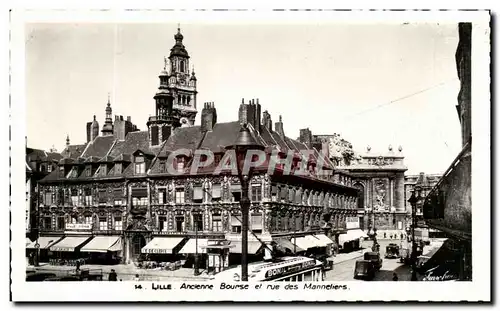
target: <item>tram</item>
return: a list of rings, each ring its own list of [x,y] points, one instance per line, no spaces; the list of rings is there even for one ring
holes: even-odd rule
[[[249,263],[248,268],[248,281],[253,282],[277,281],[294,282],[319,282],[324,280],[324,272],[323,263],[313,258],[303,257],[282,257],[269,262],[263,262]],[[241,266],[237,266],[223,271],[214,275],[211,280],[224,282],[237,282],[241,280]]]

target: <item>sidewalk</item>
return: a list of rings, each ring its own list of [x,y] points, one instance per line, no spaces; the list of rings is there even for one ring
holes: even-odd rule
[[[127,281],[134,280],[136,274],[138,274],[141,281],[198,281],[207,280],[211,277],[203,270],[200,270],[201,274],[198,276],[194,276],[194,269],[188,268],[181,268],[175,271],[171,271],[156,269],[140,269],[132,265],[122,265],[82,265],[80,269],[98,270],[102,270],[103,274],[103,280],[107,280],[111,269],[114,269],[117,274],[119,280]],[[70,266],[52,266],[42,262],[40,267],[34,267],[36,271],[50,271],[55,273],[60,272],[65,272],[74,271],[76,267]],[[27,268],[31,269],[32,265]]]

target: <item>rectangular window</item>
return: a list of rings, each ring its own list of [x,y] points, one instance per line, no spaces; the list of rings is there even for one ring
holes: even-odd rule
[[[52,193],[50,192],[45,192],[45,196],[44,201],[45,205],[51,205],[52,203]]]
[[[78,220],[76,216],[71,216],[71,224],[75,224],[79,221]]]
[[[102,164],[100,167],[99,171],[99,175],[103,177],[105,177],[106,176],[108,172],[107,171],[107,166],[106,164]]]
[[[179,172],[183,172],[184,170],[184,159],[182,158],[178,158],[177,161],[177,171]]]
[[[231,216],[231,232],[234,233],[241,233],[242,226],[241,225],[241,215],[235,215]]]
[[[52,165],[49,164],[47,167],[47,172],[50,172],[48,173],[52,172]]]
[[[85,201],[85,205],[87,206],[91,206],[92,204],[92,196],[91,189],[87,188],[85,190],[84,188]]]
[[[184,232],[184,216],[176,216],[175,219],[176,227],[176,231],[179,232]]]
[[[219,214],[213,214],[212,217],[212,231],[217,232],[221,232],[223,231],[222,226],[222,219],[221,214],[217,213]]]
[[[104,217],[100,217],[99,220],[99,230],[108,230],[108,223],[106,218]]]
[[[167,231],[167,217],[165,216],[159,216],[159,228],[160,232]]]
[[[57,219],[57,230],[64,230],[65,228],[65,220],[64,216],[59,216]]]
[[[92,224],[92,216],[85,216],[85,224]]]
[[[180,204],[185,203],[184,198],[184,189],[182,188],[177,188],[175,194],[175,202],[176,204]]]
[[[135,174],[145,174],[145,166],[146,168],[145,163],[136,163],[135,166]]]
[[[78,202],[79,197],[78,194],[78,190],[76,189],[72,189],[70,190],[71,196],[71,201],[73,206],[78,206],[79,200]]]
[[[90,165],[86,167],[85,173],[85,177],[91,177],[91,170],[92,172],[91,167]]]
[[[277,200],[278,189],[276,185],[272,185],[271,190],[271,200],[274,202],[278,201]]]
[[[260,202],[262,199],[262,190],[261,185],[256,184],[251,186],[251,201],[254,202]]]
[[[167,203],[166,196],[167,193],[165,188],[162,188],[158,189],[158,204],[163,204]]]
[[[160,173],[165,173],[166,169],[166,165],[164,160],[161,160],[159,164],[159,169]]]
[[[256,233],[261,233],[262,231],[262,215],[255,214],[257,215],[251,215],[250,218],[251,230]]]
[[[201,214],[193,214],[193,220],[194,230],[203,231],[203,215]]]
[[[203,195],[203,190],[201,186],[195,186],[193,190],[193,202],[196,203],[202,203]]]
[[[114,217],[114,229],[119,231],[123,230],[122,227],[122,217]]]
[[[52,221],[51,217],[44,217],[43,220],[43,228],[47,230],[51,230],[52,228]]]

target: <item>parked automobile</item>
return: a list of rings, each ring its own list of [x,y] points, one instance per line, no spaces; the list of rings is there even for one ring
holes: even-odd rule
[[[36,273],[31,273],[26,276],[26,281],[43,281],[46,279],[56,277],[56,274],[52,273],[42,272],[34,272]]]
[[[395,244],[396,243],[391,243],[386,247],[385,258],[398,258],[399,256],[399,249],[400,251],[399,245]]]
[[[402,263],[407,264],[411,263],[410,262],[410,250],[407,248],[401,248],[399,253],[400,253],[399,261]]]
[[[358,279],[371,280],[375,277],[375,273],[377,269],[374,264],[371,260],[357,260],[355,264],[354,275],[354,279]]]
[[[364,253],[364,260],[366,260],[371,261],[376,269],[379,270],[382,266],[383,261],[378,252],[368,252]]]

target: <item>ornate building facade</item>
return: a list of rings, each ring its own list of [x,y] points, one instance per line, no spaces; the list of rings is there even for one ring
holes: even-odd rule
[[[257,169],[250,182],[249,196],[251,200],[249,253],[257,259],[275,252],[312,252],[316,250],[331,252],[331,246],[346,229],[346,219],[357,217],[358,191],[352,184],[350,174],[335,170],[335,165],[327,158],[321,162],[322,154],[315,149],[285,135],[281,116],[274,126],[269,111],[262,112],[258,99],[240,103],[237,121],[218,123],[215,103],[205,103],[201,112],[201,125],[194,125],[196,113],[196,78],[194,72],[189,73],[189,56],[183,43],[183,37],[179,30],[175,37],[175,44],[159,76],[160,86],[155,96],[155,113],[147,122],[147,130],[139,132],[135,126],[125,126],[121,129],[111,122],[111,108],[108,100],[106,120],[101,136],[94,136],[92,122],[87,127],[90,141],[81,145],[68,145],[63,152],[57,168],[39,184],[39,207],[40,247],[54,251],[68,249],[74,252],[88,252],[99,248],[99,252],[115,252],[125,262],[137,261],[142,255],[174,257],[178,254],[207,253],[207,247],[214,241],[225,246],[219,257],[207,257],[207,265],[228,265],[232,259],[237,263],[241,250],[241,187],[237,177],[225,172],[214,174],[214,170],[224,158],[225,147],[235,142],[242,123],[246,123],[255,139],[265,146],[266,165],[273,151],[283,158],[291,152],[294,158],[292,170],[299,169],[300,165],[307,165],[307,175],[303,176],[283,174],[280,166],[271,173],[264,169]],[[216,156],[214,162],[193,174],[190,169],[193,164],[195,150],[209,150]],[[304,149],[310,151],[313,156],[301,162],[301,153]],[[179,149],[189,150],[189,153],[172,157]],[[173,175],[166,167],[172,163],[177,173]],[[330,173],[317,174],[320,168]],[[72,242],[73,246],[58,247]]]

